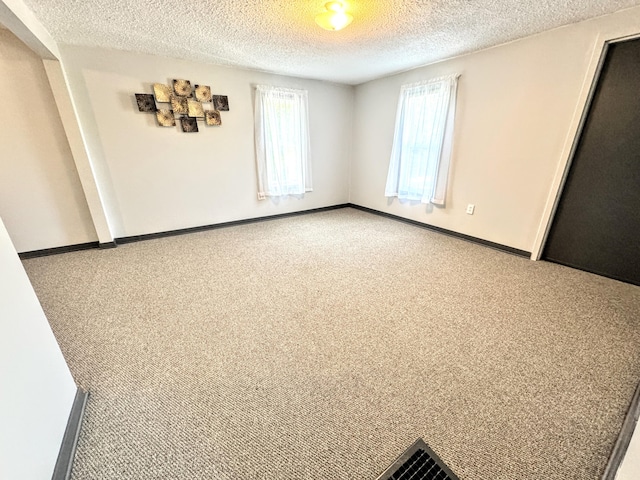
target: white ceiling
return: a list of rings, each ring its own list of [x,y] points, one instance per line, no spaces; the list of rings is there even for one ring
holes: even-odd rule
[[[314,21],[315,15],[324,11],[324,0],[24,0],[58,43],[112,48],[243,67],[284,74],[350,84],[357,84],[392,73],[495,45],[543,31],[640,4],[640,0],[364,0],[347,0],[355,21],[341,32],[328,32],[319,28]]]

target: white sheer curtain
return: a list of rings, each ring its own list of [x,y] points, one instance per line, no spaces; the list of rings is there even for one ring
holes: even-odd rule
[[[452,146],[458,74],[402,86],[397,111],[394,139],[385,191],[385,196],[444,206]]]
[[[308,95],[306,90],[299,90],[269,86],[260,85],[256,86],[255,110],[255,136],[258,179],[258,199],[291,195],[303,196],[305,192],[312,191],[311,160],[308,121]]]

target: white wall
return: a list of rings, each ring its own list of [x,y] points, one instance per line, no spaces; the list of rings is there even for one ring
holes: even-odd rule
[[[328,206],[347,202],[353,104],[353,87],[159,57],[108,50],[61,46],[62,61],[81,122],[114,235],[120,237],[165,231]],[[310,123],[314,190],[302,200],[258,201],[254,149],[253,86],[259,83],[305,89],[309,91]],[[152,93],[152,82],[167,83],[174,78],[184,78],[198,84],[211,85],[214,94],[228,95],[231,111],[222,113],[222,127],[207,127],[199,121],[200,133],[186,134],[175,128],[158,128],[154,115],[137,112],[134,93]]]
[[[622,463],[617,473],[616,480],[637,480],[640,476],[640,430],[636,424],[635,430]]]
[[[41,59],[8,30],[0,30],[0,89],[3,93],[3,114],[0,118],[0,141],[3,149],[0,158],[0,213],[18,251],[28,251],[95,241],[96,237],[75,167]]]
[[[76,392],[76,387],[33,289],[1,220],[0,222],[0,393],[0,479],[38,480],[51,478]]]
[[[603,35],[627,34],[632,31],[640,32],[640,9],[635,9],[558,29],[501,46],[445,61],[361,85],[356,88],[354,151],[351,174],[350,202],[354,203],[526,251],[532,251],[558,165],[564,163],[563,152],[597,40]],[[383,195],[392,141],[397,101],[401,84],[461,72],[458,95],[457,120],[446,208],[429,210],[423,205],[400,204],[396,198],[391,205]],[[475,215],[464,214],[468,203],[476,204]]]

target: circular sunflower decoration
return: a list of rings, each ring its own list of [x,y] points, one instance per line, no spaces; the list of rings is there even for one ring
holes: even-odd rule
[[[183,97],[175,96],[171,96],[171,104],[174,114],[181,114],[185,115],[188,114],[188,102],[187,98]]]
[[[172,110],[168,109],[160,109],[156,112],[157,120],[159,125],[164,127],[175,126],[175,118]]]
[[[189,80],[178,79],[174,79],[173,84],[174,91],[178,96],[185,97],[192,97],[192,88],[191,84]]]
[[[220,126],[222,122],[221,121],[221,117],[219,112],[217,111],[208,110],[204,112],[205,114],[205,121],[206,125],[213,126]]]
[[[201,102],[210,102],[211,100],[211,90],[209,86],[201,85],[195,85],[195,92],[196,100],[200,101]]]

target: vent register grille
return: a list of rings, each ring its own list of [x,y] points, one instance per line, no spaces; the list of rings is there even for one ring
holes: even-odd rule
[[[427,445],[422,439],[419,439],[401,455],[377,480],[460,480],[444,463]]]

